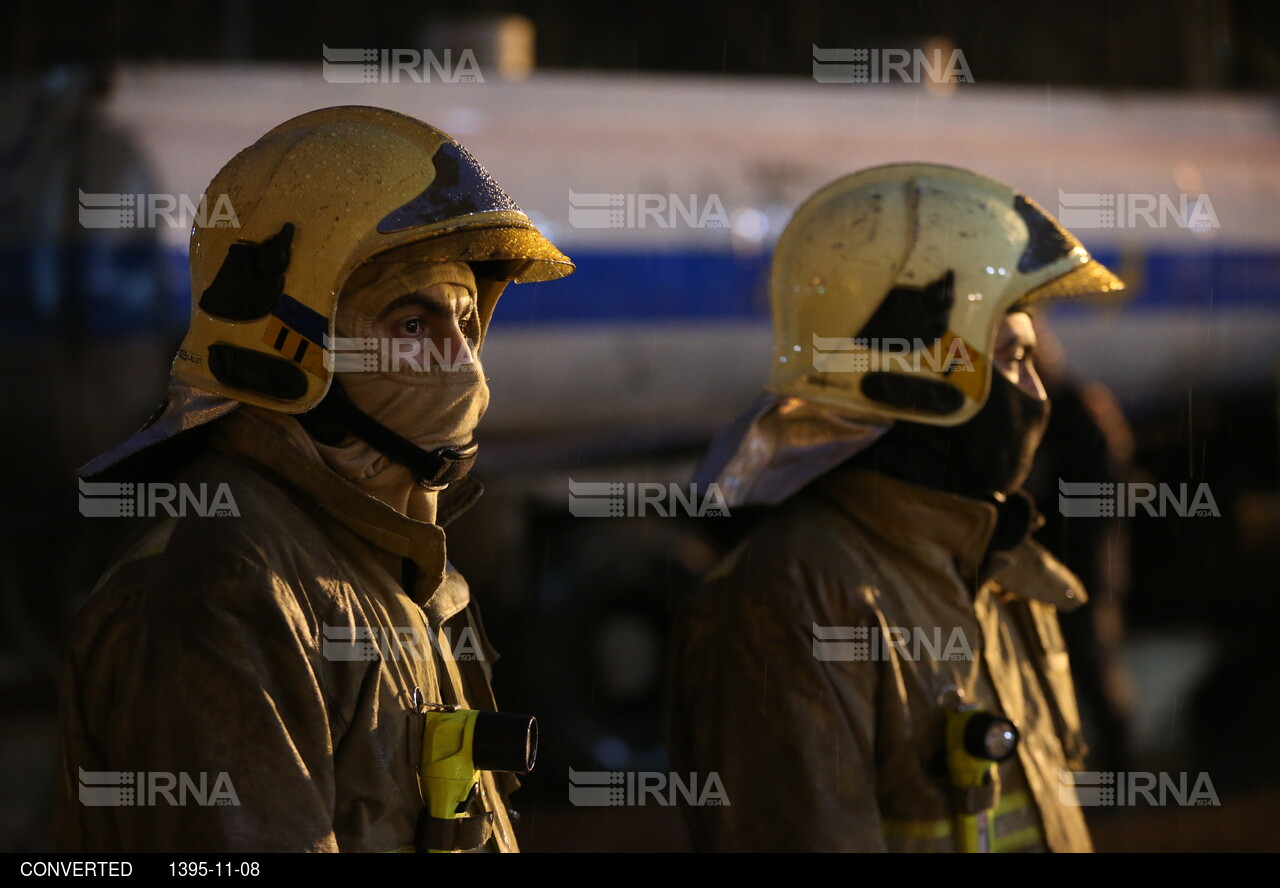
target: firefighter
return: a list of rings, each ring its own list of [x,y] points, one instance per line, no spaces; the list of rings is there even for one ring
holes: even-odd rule
[[[1091,850],[1090,838],[1067,776],[1085,754],[1074,693],[1056,613],[1081,606],[1086,596],[1078,580],[1030,537],[1039,517],[1021,488],[1047,418],[1048,402],[1034,366],[1034,334],[1026,308],[1043,299],[1108,294],[1124,286],[1032,200],[993,180],[962,169],[930,164],[899,164],[865,170],[831,183],[801,206],[778,242],[770,276],[775,348],[766,392],[752,409],[713,444],[698,480],[719,483],[730,506],[765,509],[745,537],[706,578],[677,619],[669,667],[669,747],[676,772],[718,773],[729,801],[724,806],[687,809],[694,846],[702,850],[946,851]]]
[[[66,851],[291,851],[518,850],[507,806],[512,779],[484,770],[456,820],[431,817],[425,790],[424,722],[435,712],[496,709],[490,685],[493,656],[465,581],[446,559],[444,527],[477,498],[479,485],[466,474],[477,454],[473,434],[489,400],[480,354],[496,301],[508,282],[555,280],[574,269],[463,146],[444,133],[409,117],[374,107],[337,107],[310,112],[278,126],[231,160],[208,186],[209,201],[226,196],[235,224],[194,229],[191,240],[192,320],[172,367],[166,403],[142,432],[80,470],[86,480],[132,483],[131,494],[164,476],[180,491],[226,491],[214,511],[155,516],[103,576],[68,633],[62,661],[56,839]]]

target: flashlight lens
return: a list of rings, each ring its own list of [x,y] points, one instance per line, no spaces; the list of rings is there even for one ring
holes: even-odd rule
[[[1019,741],[1019,734],[1016,727],[1009,719],[986,712],[974,712],[965,725],[963,736],[964,748],[971,756],[995,762],[1003,762],[1013,755]]]
[[[1017,746],[1017,735],[1011,724],[1007,722],[996,722],[989,727],[985,734],[983,744],[987,752],[987,756],[994,761],[1001,761],[1007,758]]]
[[[533,769],[536,759],[538,740],[537,720],[533,716],[487,711],[481,711],[477,715],[473,738],[473,763],[477,769],[521,773],[527,773]]]

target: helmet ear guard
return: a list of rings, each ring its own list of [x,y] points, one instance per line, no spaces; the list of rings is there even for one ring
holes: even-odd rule
[[[217,380],[223,384],[283,401],[293,400],[304,396],[307,390],[307,377],[300,368],[286,359],[273,357],[258,351],[227,343],[215,343],[208,346],[209,370]]]
[[[272,347],[282,355],[278,357],[260,350],[229,342],[214,342],[208,346],[208,369],[216,380],[226,385],[283,401],[295,400],[305,396],[309,384],[301,365],[309,358],[321,360],[327,326],[320,317],[284,293],[285,275],[290,262],[295,225],[286,221],[278,233],[258,243],[238,242],[231,244],[213,280],[200,296],[196,307],[210,317],[229,322],[251,322],[271,317]],[[286,348],[290,350],[289,357],[284,356]]]

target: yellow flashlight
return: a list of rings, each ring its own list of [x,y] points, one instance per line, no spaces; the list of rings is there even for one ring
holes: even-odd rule
[[[419,783],[428,806],[420,815],[416,845],[419,849],[437,853],[472,849],[482,846],[492,834],[492,812],[468,817],[465,812],[479,788],[480,771],[503,771],[526,774],[535,767],[538,739],[537,720],[531,716],[480,710],[465,710],[438,704],[425,704],[424,708],[423,745],[419,773]]]

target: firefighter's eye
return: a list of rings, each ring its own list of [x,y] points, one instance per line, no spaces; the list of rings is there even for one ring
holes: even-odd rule
[[[401,325],[401,330],[406,336],[413,337],[420,336],[425,330],[425,325],[422,319],[417,317],[405,320]]]

